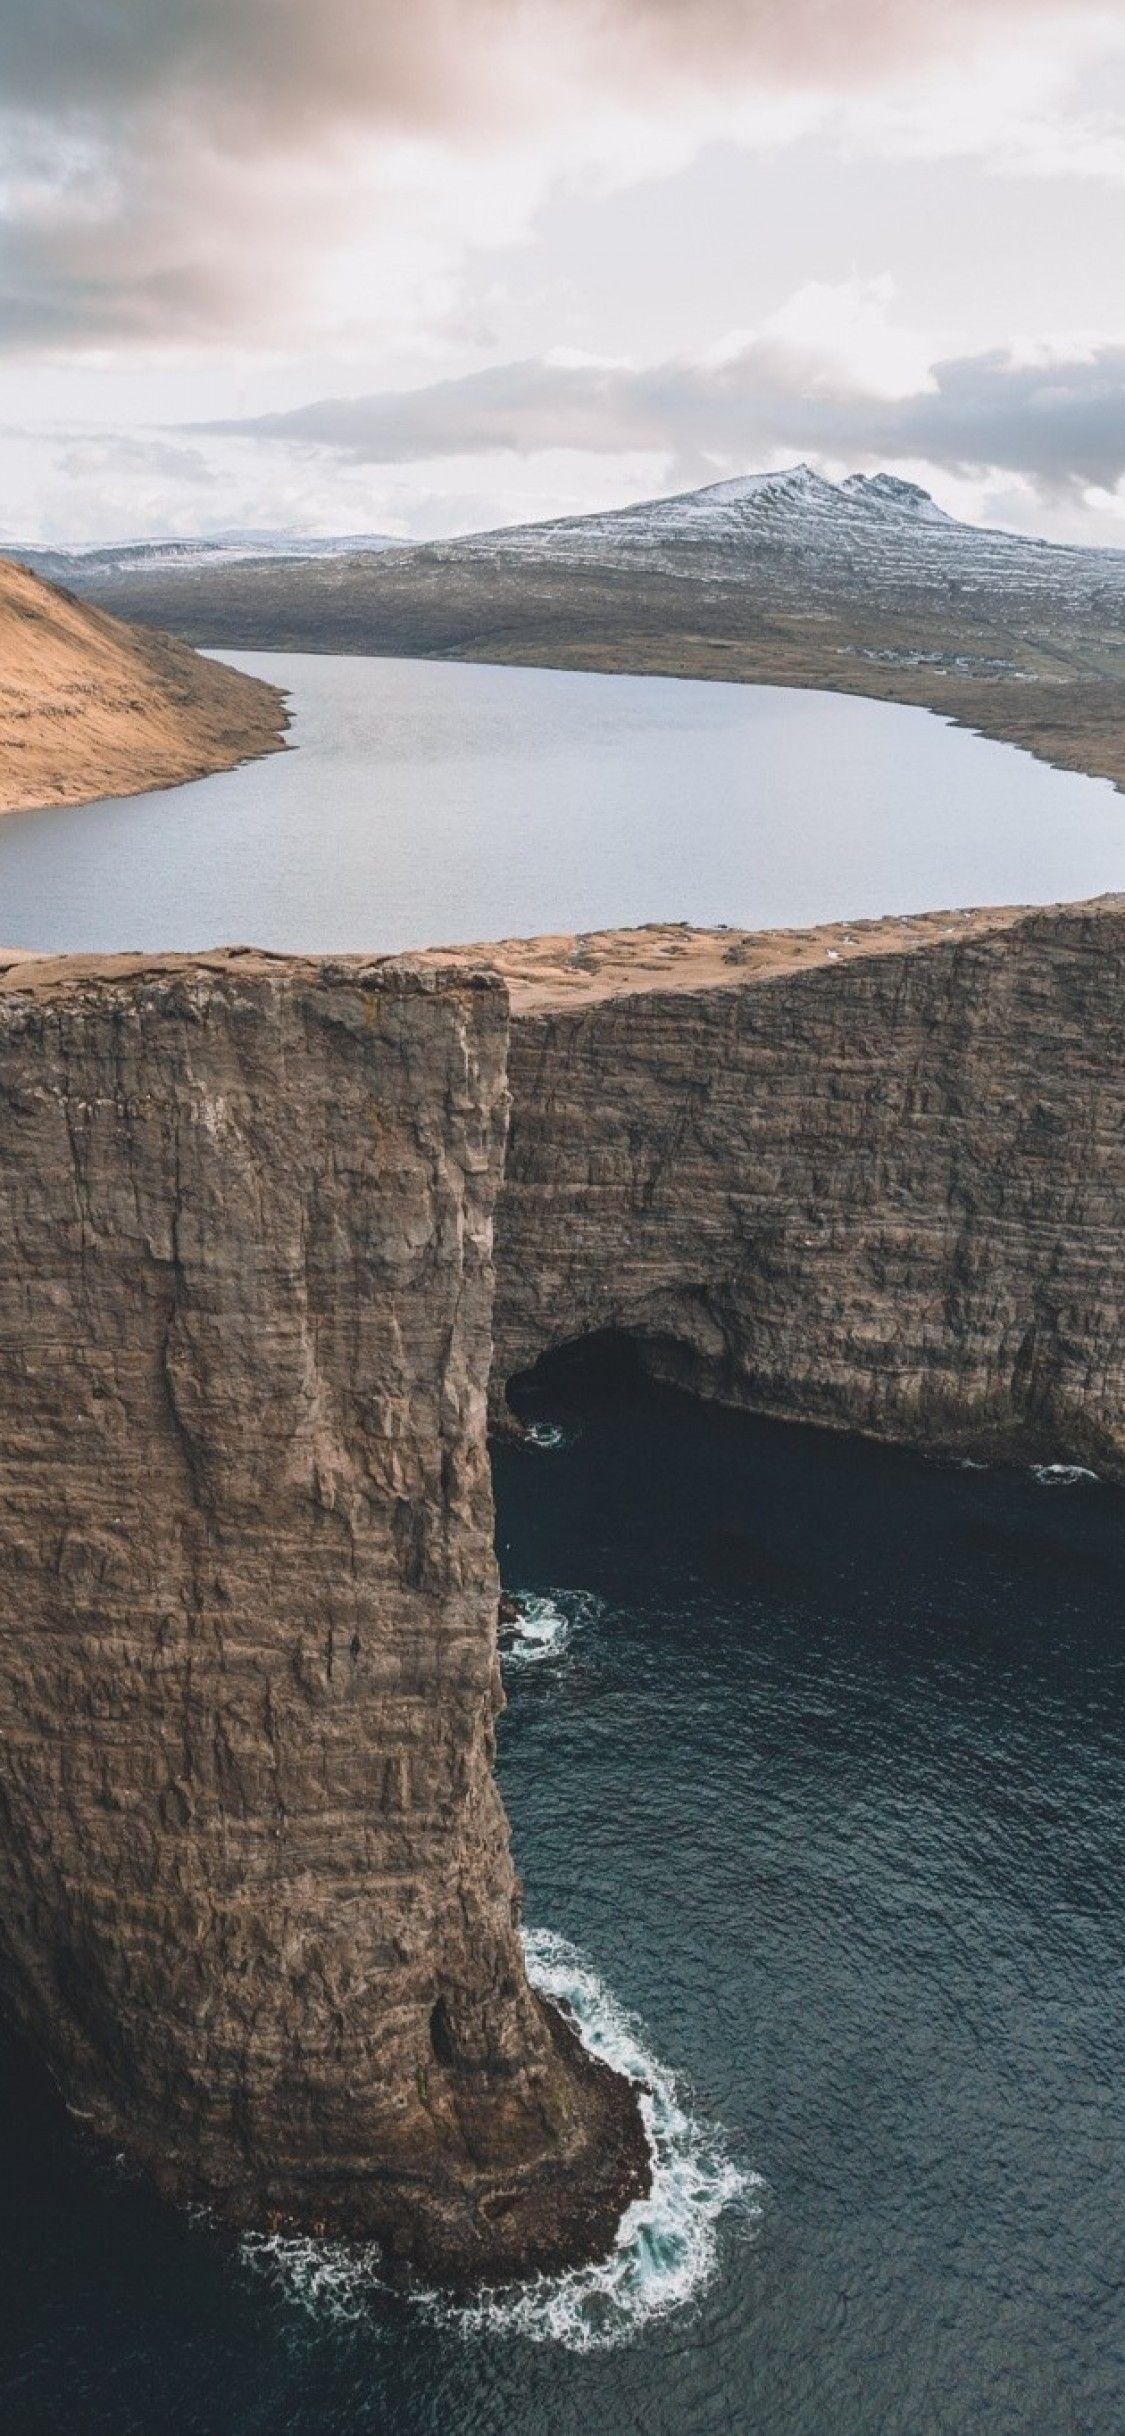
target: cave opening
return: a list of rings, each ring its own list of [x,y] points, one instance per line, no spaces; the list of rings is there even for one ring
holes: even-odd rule
[[[515,1371],[506,1387],[506,1405],[521,1423],[532,1423],[545,1415],[565,1415],[595,1408],[631,1406],[672,1385],[692,1394],[692,1354],[671,1335],[628,1328],[601,1328],[552,1346],[527,1369]]]
[[[566,1403],[633,1398],[642,1388],[647,1376],[640,1338],[621,1328],[607,1328],[552,1346],[527,1370],[514,1374],[507,1387],[508,1403],[519,1417],[547,1402]]]

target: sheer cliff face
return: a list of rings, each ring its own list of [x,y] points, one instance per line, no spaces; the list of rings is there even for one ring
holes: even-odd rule
[[[670,932],[495,950],[512,977],[511,1130],[502,1194],[509,1016],[502,984],[452,962],[301,962],[255,956],[10,964],[0,982],[0,1997],[48,2059],[77,2117],[178,2196],[208,2200],[234,2219],[370,2235],[429,2274],[492,2281],[604,2251],[649,2171],[635,2097],[528,1987],[517,1930],[517,1891],[493,1772],[497,1594],[484,1422],[496,1205],[495,1388],[554,1346],[609,1327],[630,1331],[658,1374],[730,1402],[935,1446],[1085,1460],[1125,1478],[1125,1347],[1118,1266],[1125,1193],[1125,905],[1000,916],[786,939]]]
[[[710,987],[692,987],[689,951],[680,985],[624,991],[622,959],[598,997],[598,941],[587,942],[552,986],[515,947],[506,958],[518,983],[511,1055],[512,1117],[506,1179],[498,1213],[495,1391],[552,1346],[610,1327],[635,1334],[656,1374],[733,1404],[930,1445],[1045,1458],[1068,1455],[1125,1477],[1125,1356],[1119,1249],[1125,1198],[1125,908],[1119,903],[961,926],[966,935],[890,949],[875,925],[877,951],[739,979],[765,944],[720,941]],[[586,1003],[565,1004],[576,982]]]
[[[506,1000],[496,984],[379,966],[233,957],[13,968],[0,984],[0,1928],[0,1994],[46,2056],[77,2116],[176,2194],[210,2200],[239,2219],[341,2227],[451,2276],[503,2273],[604,2246],[645,2171],[633,2100],[529,1990],[516,1929],[517,1894],[491,1762],[497,1687],[492,1509],[484,1436],[493,1212],[505,1130]]]

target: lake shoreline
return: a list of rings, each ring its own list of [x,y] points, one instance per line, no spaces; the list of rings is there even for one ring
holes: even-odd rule
[[[68,808],[187,783],[283,748],[289,715],[280,690],[163,632],[129,624],[46,583],[17,562],[0,560],[0,819],[22,811]]]
[[[1106,782],[1068,774],[911,707],[834,692],[617,675],[612,683],[584,672],[461,662],[253,653],[219,672],[286,703],[288,750],[197,781],[171,819],[164,789],[36,810],[0,823],[0,888],[5,943],[39,952],[202,951],[225,941],[291,953],[401,953],[554,936],[571,942],[652,925],[753,935],[943,915],[946,909],[1084,903],[1125,884],[1125,845],[1117,796]]]
[[[983,740],[1008,744],[1060,772],[1106,780],[1125,793],[1125,703],[1120,686],[1095,671],[1071,680],[1029,671],[1012,681],[949,679],[939,672],[860,661],[865,645],[838,639],[825,643],[809,621],[809,630],[782,640],[731,641],[709,637],[631,638],[628,644],[499,642],[491,650],[474,641],[472,648],[372,647],[334,637],[325,642],[303,634],[299,642],[225,637],[218,643],[207,627],[188,628],[194,648],[210,657],[294,650],[310,658],[351,658],[486,667],[520,667],[590,675],[649,677],[832,694],[919,709]]]

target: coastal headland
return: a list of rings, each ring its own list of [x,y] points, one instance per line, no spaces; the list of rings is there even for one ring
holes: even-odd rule
[[[786,935],[659,930],[497,945],[420,959],[296,959],[234,950],[198,958],[4,959],[0,968],[0,1082],[9,1114],[0,1148],[0,1723],[8,1755],[0,1820],[0,1994],[58,2079],[77,2122],[180,2200],[205,2201],[230,2220],[375,2239],[390,2262],[457,2285],[500,2281],[604,2254],[650,2170],[637,2097],[530,1988],[518,1933],[519,1891],[492,1765],[500,1693],[487,1405],[548,1352],[591,1336],[628,1336],[653,1376],[723,1402],[981,1460],[1074,1461],[1125,1480],[1125,1362],[1116,1255],[1125,1208],[1125,900],[945,916]]]

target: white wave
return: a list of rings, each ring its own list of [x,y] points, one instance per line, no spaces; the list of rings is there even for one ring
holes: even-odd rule
[[[382,2276],[382,2256],[376,2245],[333,2242],[312,2236],[248,2231],[240,2239],[239,2254],[242,2264],[274,2285],[286,2301],[301,2308],[321,2324],[341,2326],[357,2324],[368,2316],[373,2298],[390,2290]]]
[[[1100,1477],[1094,1470],[1078,1464],[1052,1463],[1031,1465],[1031,1475],[1039,1485],[1050,1488],[1078,1486],[1083,1483],[1099,1484]]]
[[[652,2155],[651,2193],[625,2211],[613,2253],[604,2262],[500,2292],[487,2292],[467,2304],[439,2304],[444,2320],[466,2334],[517,2335],[538,2343],[555,2341],[577,2352],[611,2348],[631,2340],[643,2327],[698,2298],[717,2270],[720,2219],[737,2209],[744,2229],[758,2223],[762,2179],[736,2164],[719,2133],[698,2120],[672,2072],[650,2052],[642,2026],[615,1999],[593,1968],[568,1940],[548,1930],[525,1930],[523,1938],[529,1976],[539,1991],[570,2010],[585,2046],[635,2083]]]
[[[517,1616],[506,1615],[500,1623],[499,1637],[502,1660],[507,1667],[522,1667],[563,1656],[576,1629],[590,1622],[602,1612],[602,1602],[589,1592],[557,1590],[541,1593],[524,1592],[507,1594],[518,1610]]]
[[[541,1450],[552,1451],[574,1444],[577,1432],[564,1428],[561,1424],[544,1421],[534,1421],[524,1425],[523,1442]]]
[[[457,2302],[425,2289],[399,2295],[426,2317],[467,2339],[517,2337],[585,2352],[619,2347],[661,2318],[697,2300],[718,2271],[720,2220],[736,2212],[744,2232],[756,2228],[761,2212],[762,2179],[733,2160],[720,2132],[698,2120],[673,2073],[650,2052],[641,2024],[617,2002],[592,1966],[569,1941],[549,1930],[522,1932],[529,1977],[542,1993],[568,2009],[589,2052],[602,2058],[635,2083],[652,2156],[652,2190],[625,2212],[612,2255],[601,2263]],[[251,2233],[243,2237],[240,2253],[246,2266],[269,2277],[287,2298],[321,2322],[345,2327],[364,2318],[375,2296],[388,2294],[377,2247],[324,2242],[310,2237]]]
[[[570,1625],[566,1616],[553,1598],[546,1594],[508,1594],[519,1612],[513,1617],[510,1613],[502,1617],[499,1628],[499,1638],[502,1660],[506,1666],[521,1667],[561,1656],[570,1638]]]

